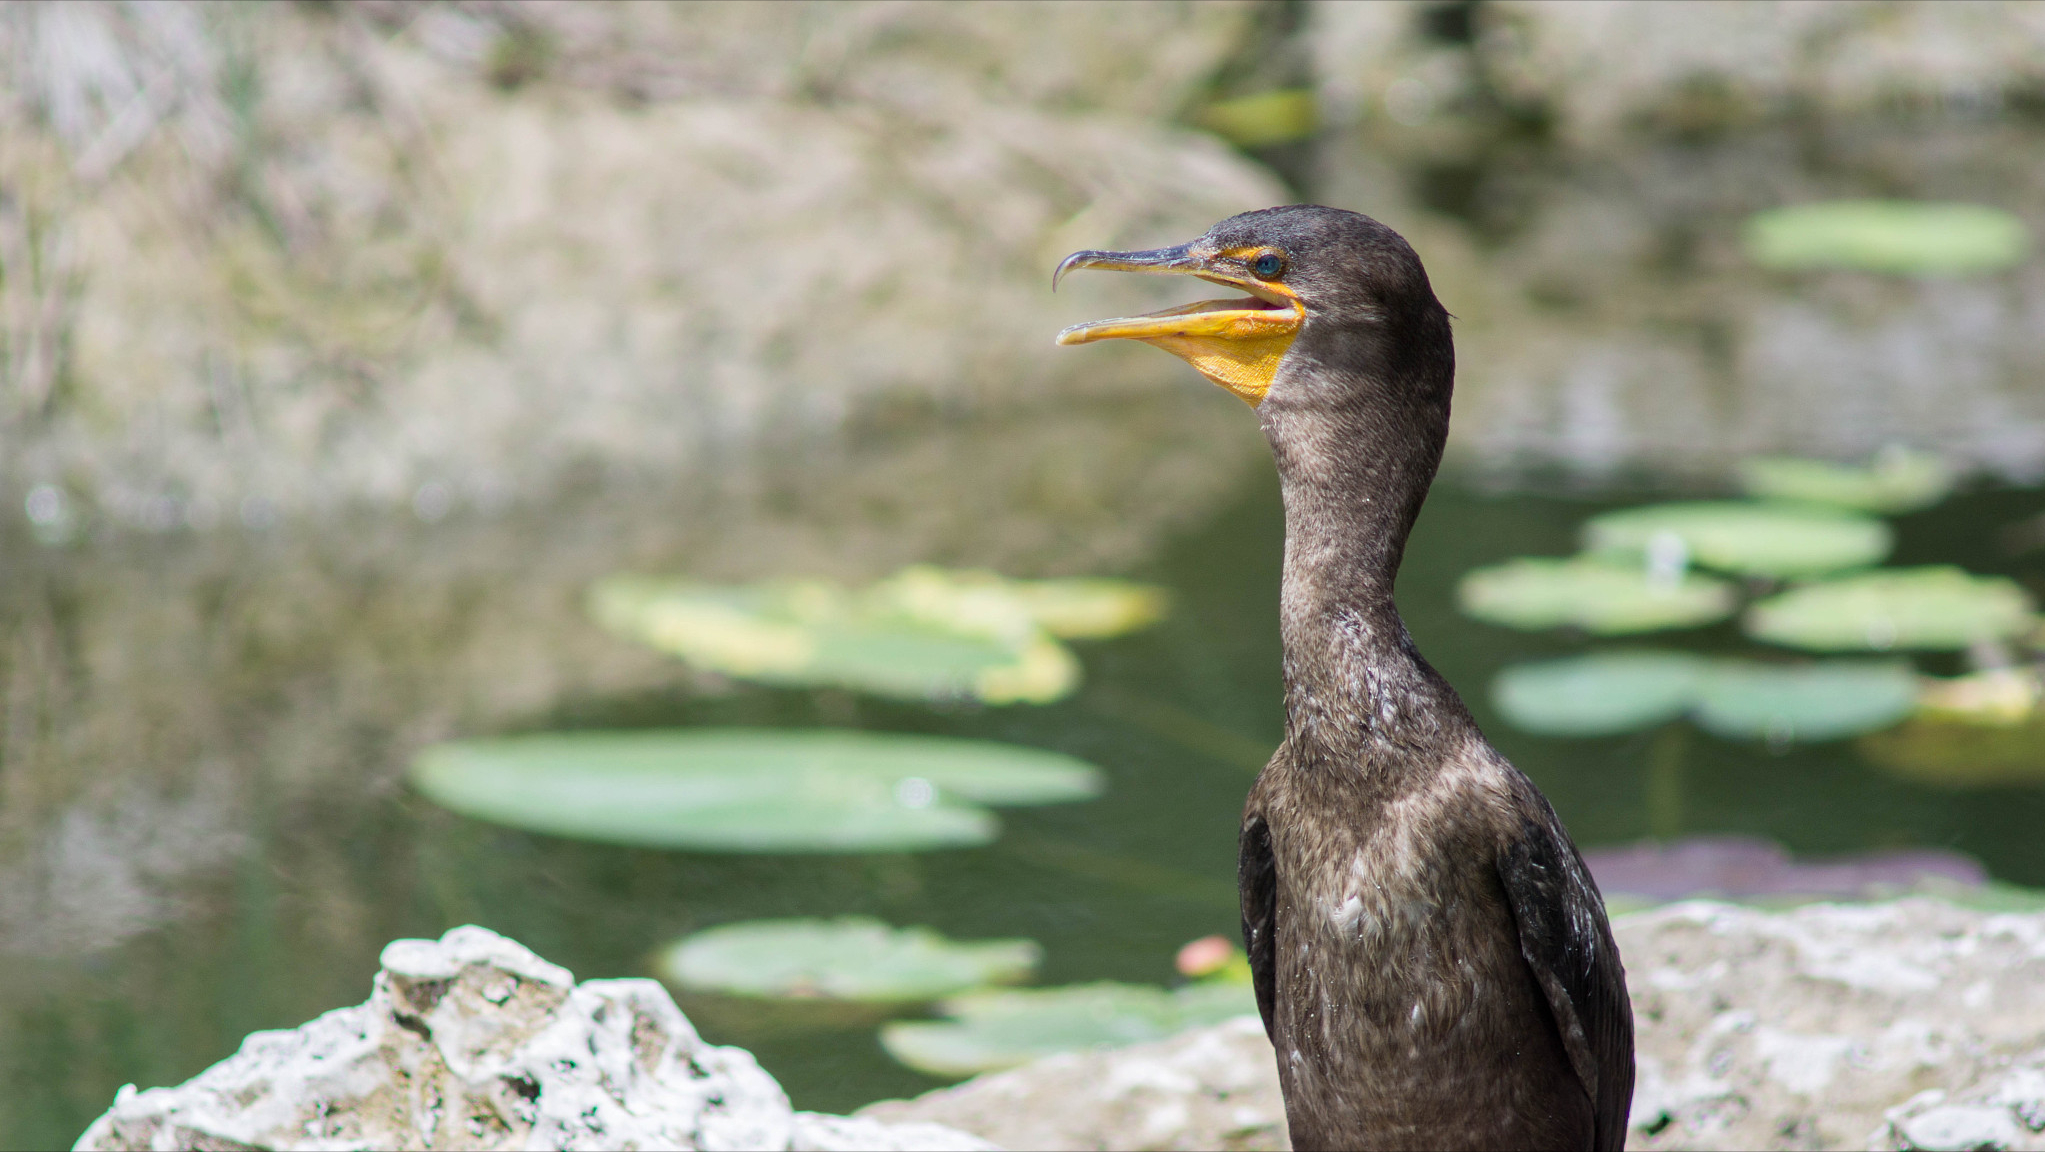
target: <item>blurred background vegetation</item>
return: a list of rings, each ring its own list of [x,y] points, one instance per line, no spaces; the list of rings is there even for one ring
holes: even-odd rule
[[[1943,848],[1975,859],[1996,881],[2045,886],[2030,596],[2045,591],[2045,268],[2027,249],[2045,217],[2045,8],[2022,3],[1405,2],[569,4],[363,2],[350,4],[22,4],[0,7],[0,1039],[0,1145],[67,1145],[124,1082],[174,1084],[230,1052],[242,1035],[360,1000],[384,942],[478,921],[589,977],[659,971],[674,940],[734,920],[857,913],[968,938],[1033,939],[1040,981],[1169,983],[1180,944],[1233,926],[1234,819],[1250,773],[1278,736],[1276,590],[1281,521],[1260,435],[1241,405],[1147,348],[1054,349],[1064,323],[1183,300],[1182,284],[1100,276],[1050,296],[1048,271],[1067,250],[1178,242],[1230,212],[1301,198],[1370,212],[1413,240],[1457,322],[1460,374],[1449,468],[1418,529],[1401,595],[1416,637],[1588,846],[1738,832],[1814,854]],[[1471,570],[1575,551],[1587,520],[1646,500],[1737,493],[1742,459],[1935,460],[1928,500],[1866,503],[1888,547],[1857,562],[1956,566],[2009,581],[2016,622],[1929,646],[1884,683],[1938,677],[1950,721],[1957,676],[1995,673],[2002,727],[1786,735],[1683,697],[1632,726],[1561,728],[1490,703],[1501,670],[1600,654],[1592,625],[1513,631],[1463,613],[1456,588]],[[412,790],[406,768],[434,742],[545,730],[702,726],[836,727],[998,740],[1077,756],[1099,771],[1098,799],[1005,811],[991,842],[924,853],[722,854],[560,838],[454,815]],[[628,571],[720,588],[796,578],[861,589],[914,563],[1040,578],[1116,574],[1164,588],[1170,614],[1125,638],[1069,640],[1078,675],[1052,704],[870,691],[857,677],[756,683],[680,644],[642,646],[589,613],[592,583]],[[803,1108],[841,1109],[939,1082],[889,1061],[867,1016],[790,1018],[705,999],[694,1008],[711,1039],[754,1046]],[[1730,614],[1784,587],[1678,533],[1675,579],[1694,561],[1729,580],[1722,611],[1685,622],[1683,657],[1774,661]],[[1843,242],[1769,210],[1867,199],[1976,206],[1973,222],[1847,221]],[[1643,579],[1672,562],[1649,538]]]

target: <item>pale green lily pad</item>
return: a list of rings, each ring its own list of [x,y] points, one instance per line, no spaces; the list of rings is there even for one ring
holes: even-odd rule
[[[1217,102],[1202,108],[1196,117],[1200,124],[1237,146],[1256,148],[1295,141],[1311,136],[1319,126],[1315,94],[1310,88],[1270,90]]]
[[[1887,525],[1874,518],[1846,510],[1798,504],[1725,501],[1669,503],[1609,512],[1587,521],[1583,531],[1586,550],[1598,553],[1645,557],[1659,540],[1678,540],[1692,562],[1714,569],[1777,579],[1806,577],[1878,563],[1892,549],[1893,535]]]
[[[1195,984],[1173,991],[1151,986],[1104,982],[1062,988],[973,992],[950,998],[943,1006],[948,1022],[894,1022],[882,1028],[881,1043],[895,1059],[913,1068],[938,1076],[963,1076],[1012,1067],[1055,1053],[1158,1040],[1184,1030],[1257,1013],[1253,990],[1247,985],[1220,982]]]
[[[1664,723],[1686,713],[1694,702],[1708,666],[1703,658],[1685,653],[1661,651],[1611,651],[1513,666],[1502,671],[1492,685],[1492,701],[1508,722],[1525,731],[1554,736],[1591,737],[1634,731]]]
[[[1663,651],[1610,651],[1506,668],[1493,683],[1493,700],[1508,722],[1526,731],[1553,736],[1588,737],[1637,731],[1688,715],[1707,731],[1731,739],[1759,738],[1777,742],[1832,740],[1880,729],[1902,720],[1914,708],[1919,684],[1908,663],[1897,661],[1835,660],[1796,664],[1772,664],[1736,659],[1709,660],[1686,653]]]
[[[1795,588],[1751,606],[1743,624],[1748,634],[1759,640],[1816,651],[1957,650],[1975,642],[2012,639],[2035,627],[2030,598],[2015,582],[2006,578],[1975,576],[1953,566],[1928,566],[1858,574]]]
[[[1766,739],[1772,743],[1815,742],[1838,739],[1891,727],[1910,714],[1916,701],[1917,677],[1906,661],[1833,660],[1804,664],[1769,664],[1739,660],[1716,661],[1700,683],[1694,717],[1701,728],[1728,739]]]
[[[1919,681],[1918,708],[1926,716],[1985,725],[2007,726],[2023,723],[2035,714],[2045,693],[2045,682],[2036,666],[1989,668],[1954,677],[1926,677]]]
[[[1862,740],[1860,749],[1867,758],[1897,776],[1941,787],[1958,788],[2045,784],[2045,684],[2034,667],[1989,669],[1953,678],[1921,678],[1916,713],[1902,725]]]
[[[1915,716],[1897,727],[1863,738],[1857,745],[1864,756],[1892,774],[1919,783],[1954,789],[2045,785],[2045,709],[2015,723],[1982,723],[1928,713]]]
[[[411,781],[426,797],[465,816],[552,835],[641,846],[734,852],[843,852],[908,851],[986,844],[995,838],[999,823],[980,804],[1042,804],[1087,799],[1101,791],[1099,772],[1083,762],[1056,753],[988,742],[835,730],[692,729],[557,733],[442,744],[424,749],[412,763]]]
[[[746,679],[788,686],[837,686],[905,699],[975,698],[988,703],[1046,703],[1069,694],[1080,683],[1078,660],[1010,596],[927,593],[918,582],[889,581],[858,594],[821,581],[786,581],[747,587],[712,586],[635,577],[613,577],[597,583],[591,594],[591,614],[606,628],[711,670]]]
[[[1063,639],[1104,639],[1144,629],[1164,618],[1169,609],[1170,599],[1164,588],[1121,580],[1082,578],[1074,579],[1009,582],[1013,594],[1046,631]]]
[[[733,923],[694,934],[661,951],[655,969],[666,980],[688,990],[767,999],[806,999],[906,1003],[930,1001],[981,986],[1017,982],[1029,976],[1041,960],[1041,946],[1028,939],[954,941],[927,927],[894,928],[870,917],[845,917],[832,920],[798,919]]]
[[[1749,257],[1762,266],[1782,270],[1842,269],[1902,274],[1952,275],[1998,271],[2021,263],[2028,254],[2031,239],[2023,222],[2011,213],[1985,205],[1885,200],[1838,200],[1776,208],[1754,214],[1745,225],[1743,237]]]
[[[591,591],[590,608],[598,622],[612,631],[725,675],[785,686],[837,686],[905,699],[976,699],[989,704],[1046,703],[1070,694],[1081,680],[1078,660],[1056,637],[1103,638],[1147,627],[1163,617],[1169,603],[1162,588],[1106,579],[1015,581],[988,572],[915,566],[864,589],[851,590],[824,581],[786,580],[747,586],[721,586],[623,575],[600,581]]]
[[[1885,514],[1901,513],[1932,506],[1951,492],[1956,477],[1937,455],[1900,450],[1883,451],[1865,468],[1792,457],[1765,457],[1742,461],[1738,470],[1743,490],[1756,497],[1810,502]]]
[[[969,633],[1002,632],[1033,624],[1054,636],[1069,639],[1102,639],[1142,630],[1161,620],[1169,609],[1169,594],[1162,587],[1109,578],[1013,580],[985,570],[945,569],[927,565],[909,567],[874,586],[870,594],[914,618],[941,622]]]
[[[1688,573],[1665,579],[1652,576],[1642,565],[1611,563],[1588,557],[1563,558],[1522,558],[1468,573],[1458,586],[1458,599],[1464,613],[1488,622],[1529,631],[1571,626],[1596,634],[1615,635],[1703,625],[1728,617],[1735,608],[1734,589],[1720,580]]]

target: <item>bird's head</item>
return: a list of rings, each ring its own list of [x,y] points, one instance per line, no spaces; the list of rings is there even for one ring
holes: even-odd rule
[[[1170,351],[1254,407],[1262,403],[1303,335],[1326,338],[1309,343],[1353,346],[1362,354],[1398,346],[1417,325],[1446,342],[1448,324],[1415,252],[1395,231],[1359,213],[1311,205],[1291,205],[1244,213],[1219,222],[1196,240],[1170,248],[1130,252],[1080,251],[1060,262],[1053,284],[1068,271],[1083,268],[1188,275],[1248,292],[1246,297],[1203,301],[1140,316],[1100,320],[1067,327],[1056,339],[1063,346],[1110,339],[1136,339]]]

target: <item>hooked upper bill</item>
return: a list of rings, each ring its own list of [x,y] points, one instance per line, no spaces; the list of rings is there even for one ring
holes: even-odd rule
[[[1074,345],[1109,339],[1132,339],[1150,343],[1184,359],[1209,379],[1255,407],[1268,391],[1282,361],[1305,319],[1304,304],[1278,278],[1253,275],[1250,262],[1273,254],[1269,248],[1203,249],[1197,242],[1170,248],[1131,252],[1081,251],[1064,258],[1054,275],[1053,288],[1068,270],[1087,268],[1192,276],[1251,292],[1248,298],[1202,301],[1139,316],[1098,320],[1071,326],[1058,333],[1057,344]]]

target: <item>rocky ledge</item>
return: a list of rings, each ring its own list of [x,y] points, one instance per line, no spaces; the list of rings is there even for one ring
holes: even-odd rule
[[[981,1139],[927,1122],[891,1123],[794,1111],[778,1083],[743,1049],[705,1044],[662,986],[649,979],[575,980],[567,970],[484,928],[455,928],[438,941],[400,940],[386,947],[369,1001],[327,1013],[295,1030],[253,1033],[235,1054],[180,1087],[121,1091],[112,1108],[80,1137],[78,1149],[474,1149],[933,1150],[994,1148]]]
[[[1615,919],[1636,1013],[1639,1073],[1628,1143],[1633,1149],[2045,1149],[2045,913],[1990,915],[1927,899],[1881,904],[1811,905],[1779,912],[1697,900]],[[921,1097],[872,1105],[860,1115],[892,1122],[916,1120],[951,1124],[1013,1148],[1132,1149],[1283,1149],[1282,1109],[1270,1047],[1256,1021],[1242,1021],[1139,1047],[1057,1057]]]
[[[1059,1056],[906,1101],[880,1102],[849,1118],[794,1112],[776,1082],[742,1050],[705,1045],[659,984],[639,979],[583,982],[485,929],[464,927],[437,941],[391,944],[369,1003],[329,1013],[295,1031],[253,1034],[237,1054],[179,1088],[124,1093],[79,1142],[79,1149],[242,1147],[935,1149],[939,1148],[1272,1149],[1286,1147],[1271,1050],[1255,1020],[1244,1019],[1149,1045]],[[1692,900],[1615,920],[1638,1020],[1640,1073],[1628,1143],[1636,1149],[2045,1149],[2045,913],[1994,914],[1916,898],[1884,904],[1810,905],[1781,912]]]

